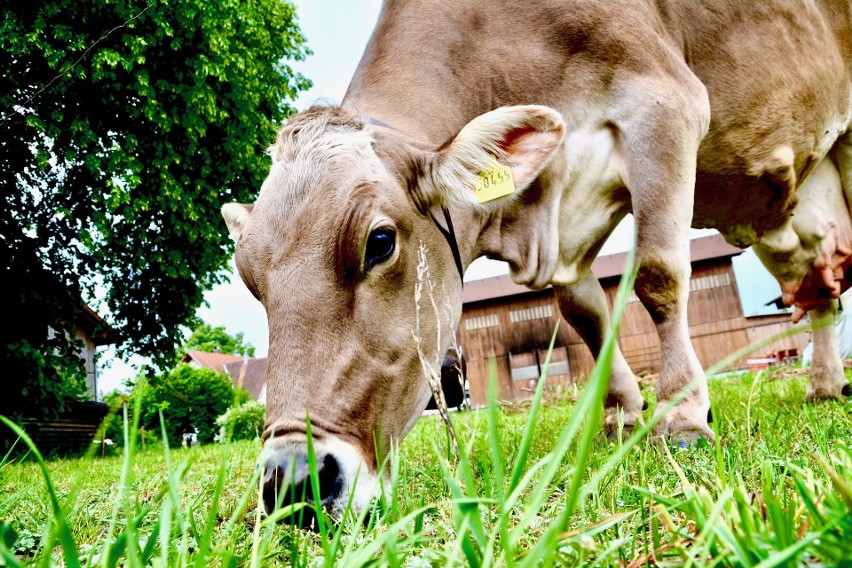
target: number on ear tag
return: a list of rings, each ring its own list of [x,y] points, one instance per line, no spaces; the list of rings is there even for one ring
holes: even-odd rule
[[[479,174],[479,178],[475,187],[476,196],[479,203],[483,203],[511,194],[516,190],[513,177],[510,167],[500,163],[495,160],[493,166]]]

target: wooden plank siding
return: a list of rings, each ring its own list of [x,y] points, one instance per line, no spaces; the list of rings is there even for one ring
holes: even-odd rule
[[[556,323],[561,318],[552,288],[539,291],[529,291],[493,299],[466,303],[457,336],[467,361],[467,376],[472,406],[477,407],[487,404],[489,362],[493,359],[499,400],[520,400],[532,397],[538,379],[528,378],[535,366],[543,362]],[[706,370],[731,354],[755,342],[791,328],[790,316],[786,314],[748,318],[744,317],[730,256],[693,263],[688,309],[689,329],[700,362]],[[660,344],[651,318],[637,297],[632,294],[625,312],[618,343],[634,372],[654,374],[660,371]],[[562,319],[557,335],[553,357],[558,373],[548,378],[548,388],[557,388],[585,378],[592,372],[594,361],[588,348],[573,328]],[[797,348],[801,353],[809,338],[807,334],[799,334],[760,350],[760,354],[776,349]],[[611,309],[617,295],[618,277],[601,279]],[[727,368],[744,368],[746,356]]]
[[[84,452],[92,442],[103,421],[109,412],[109,408],[106,404],[99,402],[66,400],[66,410],[57,417],[51,420],[41,419],[23,419],[21,425],[36,445],[40,452],[46,455],[72,455]]]

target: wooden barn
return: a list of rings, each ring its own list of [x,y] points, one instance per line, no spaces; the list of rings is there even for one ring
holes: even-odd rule
[[[534,392],[557,320],[561,318],[552,288],[534,291],[513,283],[508,275],[465,283],[463,313],[457,337],[466,359],[471,404],[475,407],[486,404],[489,361],[493,358],[496,365],[499,399],[509,401],[530,398]],[[739,349],[792,327],[789,314],[745,317],[731,259],[744,251],[727,244],[720,235],[691,240],[692,271],[688,309],[690,333],[699,358],[705,370]],[[619,336],[619,344],[631,368],[638,374],[657,374],[660,367],[660,346],[652,320],[638,298],[631,293]],[[570,325],[562,319],[548,372],[548,388],[568,385],[589,375],[594,364],[590,351]],[[598,258],[592,266],[593,273],[600,279],[612,308],[627,254],[616,254]],[[809,333],[800,333],[761,350],[754,358],[772,350],[790,350],[801,354],[809,339]],[[728,368],[744,368],[747,360],[743,358]]]

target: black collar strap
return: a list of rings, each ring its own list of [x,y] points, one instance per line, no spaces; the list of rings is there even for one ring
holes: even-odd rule
[[[368,124],[382,127],[400,132],[402,132],[392,126],[384,122],[374,118],[368,116],[360,115],[356,118],[362,119],[364,123]]]
[[[429,214],[436,226],[445,238],[452,252],[455,263],[463,286],[463,280],[464,270],[451,217],[446,207],[443,204],[441,207],[447,227],[446,230],[430,211]],[[400,132],[397,128],[379,120],[365,115],[360,115],[356,118],[362,119],[363,123],[382,127]]]
[[[451,217],[446,206],[442,205],[441,207],[447,227],[446,230],[430,211],[429,214],[438,229],[444,236],[452,252],[459,275],[463,286],[463,280],[464,270]]]

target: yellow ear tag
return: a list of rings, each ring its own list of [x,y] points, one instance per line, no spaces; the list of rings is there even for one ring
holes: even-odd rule
[[[512,173],[510,167],[500,163],[495,160],[493,166],[479,174],[479,178],[475,187],[476,196],[479,203],[484,203],[513,193],[516,189]]]

